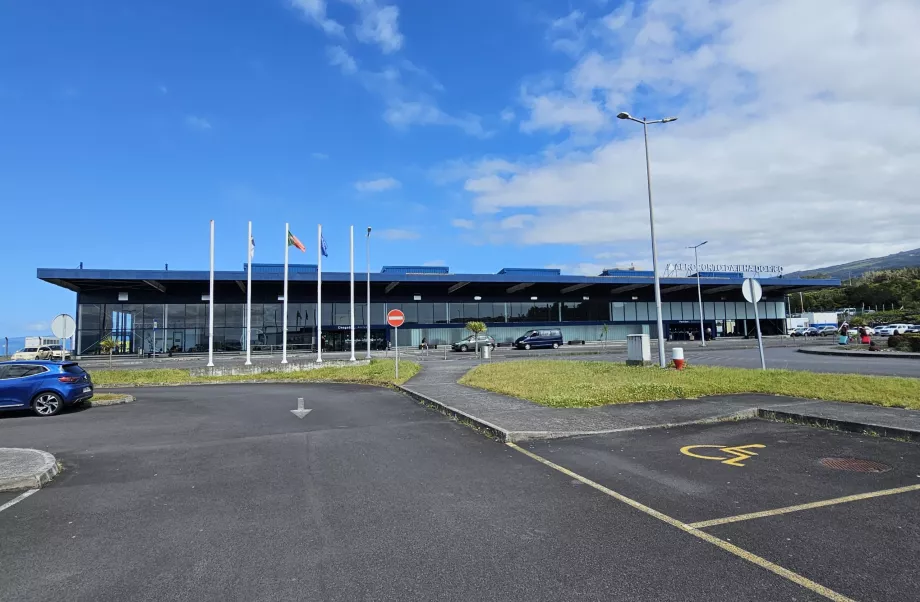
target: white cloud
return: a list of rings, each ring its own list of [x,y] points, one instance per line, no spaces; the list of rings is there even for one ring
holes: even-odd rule
[[[606,268],[603,265],[589,262],[580,262],[569,264],[551,264],[544,266],[548,269],[558,269],[564,274],[570,275],[597,276]]]
[[[340,36],[344,35],[344,29],[342,25],[335,21],[327,17],[327,9],[325,0],[290,0],[290,5],[301,12],[302,16],[306,19],[322,29],[327,35]]]
[[[327,48],[327,55],[330,65],[339,67],[344,74],[353,74],[357,72],[357,64],[354,58],[341,46],[331,46]]]
[[[319,152],[314,152],[312,153],[311,154],[311,158],[318,160],[327,160],[329,157],[329,155],[325,153]]]
[[[212,124],[205,118],[193,115],[186,115],[185,122],[186,126],[193,130],[202,131],[207,131],[212,129]]]
[[[501,112],[500,116],[501,120],[505,122],[509,122],[513,121],[516,117],[515,113],[511,108],[506,108]]]
[[[361,192],[380,192],[401,187],[401,183],[397,180],[391,177],[378,178],[378,179],[363,181],[359,181],[355,183],[355,188]]]
[[[586,14],[579,10],[574,10],[566,16],[556,19],[551,22],[546,35],[553,49],[575,56],[585,48],[587,32],[582,26]]]
[[[415,240],[420,238],[420,233],[411,230],[401,229],[384,229],[379,232],[378,236],[386,240],[396,241],[401,240]]]
[[[447,263],[445,260],[441,259],[432,260],[426,261],[421,265],[428,267],[446,267]]]
[[[920,63],[920,4],[906,2],[874,3],[864,0],[795,0],[714,2],[707,0],[652,0],[640,9],[627,4],[595,23],[583,23],[605,38],[585,51],[553,88],[522,99],[530,112],[521,129],[573,133],[614,127],[615,137],[586,148],[554,147],[530,157],[507,159],[512,167],[487,168],[501,156],[467,163],[468,173],[463,185],[485,230],[498,231],[513,216],[532,215],[527,227],[504,230],[502,240],[518,244],[571,244],[597,248],[616,244],[625,261],[647,261],[650,251],[642,126],[609,119],[620,109],[651,118],[676,113],[681,121],[648,128],[660,261],[687,259],[686,245],[709,239],[700,260],[777,263],[791,269],[882,255],[915,247],[920,221],[920,173],[914,168],[920,157],[920,112],[916,107],[920,78],[904,77]]]
[[[361,15],[361,21],[356,27],[356,38],[364,43],[377,44],[384,53],[393,53],[401,48],[404,40],[398,26],[399,9],[395,6],[379,6],[374,0],[350,0],[358,9]]]
[[[519,126],[523,132],[532,132],[538,130],[548,130],[552,132],[557,132],[564,128],[568,128],[589,131],[595,131],[605,126],[608,121],[608,117],[598,105],[589,100],[557,93],[553,93],[535,97],[525,97],[524,102],[530,110],[530,117]]]
[[[452,226],[461,229],[473,229],[475,225],[474,221],[468,219],[456,218],[451,221]]]
[[[439,125],[459,128],[467,134],[478,137],[487,137],[491,134],[483,128],[480,117],[472,114],[467,114],[460,116],[451,115],[443,111],[434,103],[428,99],[422,98],[418,100],[406,100],[399,98],[394,98],[389,100],[387,108],[384,113],[384,119],[391,125],[398,128],[407,127],[411,125]]]
[[[31,332],[38,332],[45,333],[49,331],[51,326],[46,322],[34,322],[32,323],[25,324],[23,330]]]

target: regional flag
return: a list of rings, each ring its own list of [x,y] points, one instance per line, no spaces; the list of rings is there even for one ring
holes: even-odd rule
[[[325,239],[321,235],[321,252],[323,256],[328,258],[327,248]]]
[[[288,231],[288,245],[293,246],[300,250],[301,252],[305,252],[305,247],[303,244],[292,232]]]

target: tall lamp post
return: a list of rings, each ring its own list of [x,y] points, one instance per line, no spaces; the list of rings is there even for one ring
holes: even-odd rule
[[[366,359],[371,360],[371,300],[370,277],[370,266],[369,243],[372,228],[368,225],[366,235],[366,249],[367,271],[367,299],[366,308],[367,344]]]
[[[697,282],[700,317],[700,323],[701,329],[700,334],[702,343],[701,344],[702,348],[706,346],[706,339],[704,327],[704,313],[701,293],[700,272],[698,260],[698,248],[708,243],[708,241],[704,241],[696,245],[687,247],[694,250],[695,263],[694,264],[697,275]]]
[[[667,123],[676,121],[678,117],[669,117],[656,120],[639,119],[632,117],[628,112],[621,112],[616,116],[620,119],[634,121],[643,125],[645,145],[650,223],[654,277],[654,286],[657,320],[659,365],[662,369],[666,367],[665,343],[663,329],[660,282],[657,257],[657,247],[655,233],[655,226],[652,196],[647,127],[650,124]]]

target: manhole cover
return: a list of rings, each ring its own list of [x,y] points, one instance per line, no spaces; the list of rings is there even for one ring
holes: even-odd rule
[[[828,468],[853,472],[868,473],[879,473],[889,471],[891,467],[882,463],[873,461],[854,458],[824,458],[819,461],[821,465]]]

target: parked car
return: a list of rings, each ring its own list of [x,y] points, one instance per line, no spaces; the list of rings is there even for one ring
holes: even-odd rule
[[[817,328],[817,333],[819,336],[823,336],[836,335],[838,328],[834,326],[827,325]]]
[[[891,324],[882,326],[876,329],[876,333],[880,336],[891,336],[906,333],[913,325],[900,323],[901,324]]]
[[[818,332],[817,328],[811,327],[796,327],[789,335],[794,337],[803,336],[808,337],[811,336],[817,336]]]
[[[93,397],[93,386],[90,375],[74,362],[58,362],[43,360],[0,362],[0,410],[31,409],[39,416],[51,416],[59,413],[64,407],[81,404]]]
[[[913,325],[905,332],[910,333],[920,333],[920,325]]]
[[[49,345],[51,346],[29,347],[21,349],[11,356],[11,360],[35,360],[68,359],[72,356],[69,351],[63,351],[60,345]]]
[[[558,348],[563,344],[563,339],[561,330],[557,329],[540,329],[527,331],[523,336],[519,337],[514,341],[513,346],[519,349],[527,349],[545,347]]]
[[[451,347],[453,351],[465,352],[474,350],[478,347],[486,345],[492,348],[495,348],[495,342],[493,337],[483,334],[472,335],[455,343],[453,343]]]

